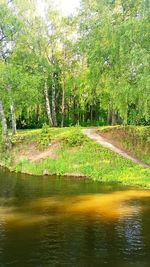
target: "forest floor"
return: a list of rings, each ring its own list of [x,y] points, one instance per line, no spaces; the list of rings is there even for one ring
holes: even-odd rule
[[[100,134],[96,132],[96,129],[90,128],[83,130],[84,134],[86,134],[86,136],[92,139],[102,146],[107,148],[116,153],[129,160],[130,160],[135,163],[141,166],[146,168],[150,168],[150,164],[146,164],[137,158],[136,158],[132,156],[123,149],[122,149],[115,145],[117,144],[113,144],[113,140],[109,139],[109,140],[104,137]]]
[[[140,128],[140,140],[139,136],[137,127],[135,134],[135,127],[133,128],[126,129],[122,127],[98,127],[93,129],[77,127],[71,127],[67,128],[53,128],[33,130],[21,130],[11,139],[13,146],[12,150],[8,153],[0,151],[0,164],[6,167],[11,171],[19,172],[34,175],[51,175],[55,174],[61,176],[67,175],[68,176],[86,177],[96,181],[121,183],[129,185],[140,186],[150,188],[150,168],[144,168],[150,163],[149,142],[149,127]],[[101,137],[106,134],[113,140],[114,135],[122,148],[118,151],[117,144],[114,148],[110,141],[108,142]],[[132,139],[128,132],[132,133],[133,136],[133,140],[137,139],[139,143],[133,145]],[[127,155],[125,151],[129,151],[128,155],[125,159],[120,151],[123,150],[124,155]],[[139,160],[132,162],[129,155]],[[146,163],[142,165],[136,164],[142,161],[142,162]],[[124,141],[124,135],[129,137]],[[118,131],[122,132],[117,136]],[[124,148],[127,144],[129,148]],[[136,155],[131,152],[135,152],[136,149]]]

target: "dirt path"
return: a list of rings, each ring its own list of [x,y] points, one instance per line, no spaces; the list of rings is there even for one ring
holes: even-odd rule
[[[96,143],[97,143],[103,146],[104,147],[105,147],[116,153],[129,160],[130,160],[135,163],[141,166],[146,168],[150,168],[150,165],[144,163],[136,158],[135,158],[131,156],[123,150],[118,148],[114,145],[109,142],[103,137],[95,132],[95,129],[84,129],[83,131],[86,136],[96,141]]]

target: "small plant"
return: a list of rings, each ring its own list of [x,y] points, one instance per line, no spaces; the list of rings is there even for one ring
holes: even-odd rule
[[[42,128],[42,132],[41,130],[42,134],[48,134],[49,132],[49,126],[45,123],[44,123]]]
[[[52,136],[49,130],[50,130],[48,125],[46,124],[44,124],[42,128],[41,132],[38,139],[38,145],[39,149],[43,150],[51,143],[52,137]]]
[[[68,135],[66,138],[67,143],[71,146],[78,146],[83,144],[84,143],[86,139],[84,135],[81,131],[79,127],[75,127]]]

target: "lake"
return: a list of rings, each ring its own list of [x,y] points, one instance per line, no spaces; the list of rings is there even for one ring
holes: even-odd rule
[[[49,267],[53,266],[88,267],[102,266],[117,267],[150,267],[150,191],[142,189],[127,187],[120,185],[99,183],[84,179],[57,177],[34,177],[21,174],[16,174],[10,173],[4,169],[0,169],[0,267]]]

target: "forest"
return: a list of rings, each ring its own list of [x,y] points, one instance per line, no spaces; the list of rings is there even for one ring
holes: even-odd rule
[[[150,44],[150,5],[149,0],[104,0],[100,1],[94,0],[82,0],[80,7],[76,13],[68,16],[63,16],[51,1],[45,1],[45,13],[40,13],[35,0],[20,1],[16,0],[10,1],[0,0],[0,113],[3,136],[7,145],[9,146],[8,128],[12,128],[12,134],[16,134],[16,129],[26,129],[41,128],[45,123],[52,127],[66,127],[75,125],[88,126],[113,125],[150,125],[150,77],[149,73],[150,67],[150,56],[149,52]]]

